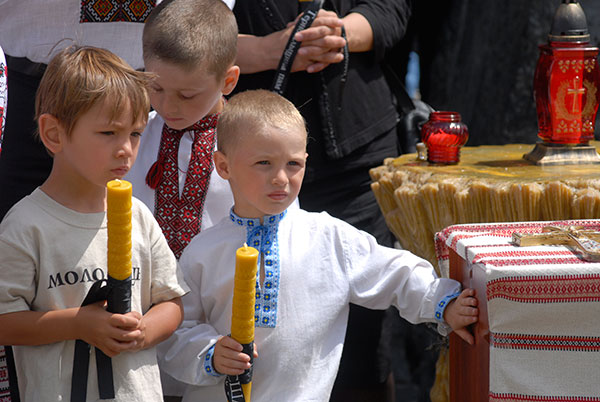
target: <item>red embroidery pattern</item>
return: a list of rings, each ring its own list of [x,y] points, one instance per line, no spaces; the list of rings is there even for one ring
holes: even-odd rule
[[[523,395],[519,394],[497,393],[490,392],[489,397],[489,402],[596,402],[600,401],[600,397],[576,396],[545,396]]]
[[[7,72],[4,54],[0,48],[0,151],[1,153],[3,139],[3,135],[5,127],[5,113],[7,102]]]
[[[178,156],[179,142],[185,130],[173,130],[164,125],[159,152],[159,161],[163,162],[162,176],[155,192],[156,196],[155,216],[164,234],[171,249],[178,259],[185,247],[201,229],[202,213],[213,167],[212,156],[216,139],[215,132],[218,114],[213,114],[191,126],[194,133],[193,146],[185,183],[181,196],[179,196],[178,163]]]
[[[551,351],[567,351],[590,352],[596,352],[600,351],[600,337],[594,337],[562,336],[540,335],[519,334],[499,333],[492,333],[490,337],[490,346],[500,349],[540,350]]]
[[[576,252],[570,252],[569,255],[562,258],[546,258],[505,259],[492,259],[486,260],[486,264],[492,266],[498,267],[515,266],[553,265],[578,264],[585,264],[590,263],[576,257]]]
[[[487,283],[486,290],[488,301],[496,298],[500,298],[523,303],[547,303],[570,302],[595,302],[600,301],[600,274],[594,274],[592,275],[584,275],[534,276],[517,277],[496,279]]]
[[[465,239],[484,236],[504,237],[510,239],[515,231],[526,233],[541,233],[543,227],[548,225],[561,226],[581,226],[589,229],[600,230],[600,226],[597,220],[573,220],[569,221],[557,221],[535,222],[511,223],[469,224],[463,224],[450,226],[435,234],[436,252],[439,260],[447,260],[449,256],[448,248],[456,249],[459,241]],[[489,247],[493,245],[483,245],[480,247]],[[450,238],[450,244],[447,243]]]
[[[472,262],[476,263],[484,261],[487,263],[490,261],[496,261],[502,258],[513,258],[520,257],[527,261],[527,258],[549,256],[573,256],[573,252],[569,250],[563,250],[551,251],[547,250],[541,251],[529,251],[525,250],[523,251],[520,250],[516,251],[507,251],[493,252],[477,253]],[[482,247],[506,247],[506,244],[500,244],[496,245],[479,246]],[[540,261],[539,260],[532,260],[534,261]],[[511,262],[516,260],[510,260]]]
[[[449,251],[447,246],[446,245],[446,238],[441,234],[443,233],[439,232],[435,234],[434,239],[435,252],[438,260],[448,260],[449,256]]]
[[[136,22],[143,23],[146,19],[151,11],[156,5],[156,0],[81,0],[81,6],[80,23],[99,22]]]
[[[504,234],[508,237],[510,237],[514,231],[522,231],[528,233],[532,233],[541,232],[542,228],[547,225],[562,226],[583,226],[590,229],[600,229],[600,225],[598,220],[570,220],[566,221],[551,221],[531,222],[509,223],[472,224],[465,224],[449,226],[441,232],[446,239],[450,237],[451,233],[456,232],[475,232],[479,235],[486,232],[492,232],[496,235],[501,236]]]
[[[8,372],[4,346],[0,346],[0,402],[11,402],[10,394]]]

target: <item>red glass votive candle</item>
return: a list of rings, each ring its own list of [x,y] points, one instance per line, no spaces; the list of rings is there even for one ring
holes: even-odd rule
[[[429,120],[423,126],[421,130],[421,140],[427,145],[427,158],[430,163],[451,164],[459,163],[460,153],[460,148],[468,141],[468,129],[465,123],[462,122],[460,114],[456,112],[446,111],[435,111],[430,114]]]

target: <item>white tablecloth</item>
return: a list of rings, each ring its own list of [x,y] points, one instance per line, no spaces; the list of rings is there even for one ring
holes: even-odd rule
[[[468,262],[485,273],[490,340],[489,400],[493,402],[552,401],[600,401],[600,264],[583,261],[577,252],[567,246],[545,246],[517,247],[510,242],[514,231],[530,233],[541,232],[543,226],[551,224],[560,226],[577,225],[600,231],[600,219],[574,221],[453,225],[436,234],[436,251],[442,273],[447,276],[449,271],[449,248],[453,250]]]

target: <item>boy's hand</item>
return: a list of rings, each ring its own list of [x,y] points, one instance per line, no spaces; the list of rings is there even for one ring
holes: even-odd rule
[[[126,343],[130,346],[128,350],[135,351],[145,349],[146,345],[146,323],[142,314],[136,311],[132,311],[123,315],[123,317],[133,318],[133,320],[127,320],[128,325],[120,326],[120,329],[124,330],[129,331],[129,334],[125,334],[125,337],[133,341],[133,345],[130,341]]]
[[[444,312],[444,320],[451,326],[455,333],[468,343],[472,345],[474,342],[474,337],[465,327],[478,321],[478,317],[479,311],[477,307],[477,300],[475,297],[475,289],[466,289],[461,292],[458,298],[454,299],[446,308]]]
[[[143,341],[144,335],[141,329],[141,314],[137,312],[132,312],[124,315],[110,313],[105,310],[105,302],[99,302],[80,308],[77,317],[78,338],[101,350],[109,357],[113,357],[124,351],[138,348],[138,341]]]
[[[213,364],[216,371],[221,374],[230,375],[239,375],[251,367],[249,356],[242,352],[242,345],[230,337],[228,336],[223,336],[216,342],[213,358]],[[254,358],[258,357],[255,344],[254,351]]]

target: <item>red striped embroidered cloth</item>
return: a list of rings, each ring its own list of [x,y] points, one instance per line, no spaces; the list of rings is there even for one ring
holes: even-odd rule
[[[0,402],[9,402],[11,401],[9,389],[8,371],[6,363],[6,358],[5,353],[4,346],[0,346]]]
[[[520,247],[511,244],[512,232],[539,233],[545,225],[566,226],[579,226],[600,231],[600,220],[573,220],[569,221],[472,224],[450,226],[435,235],[436,251],[442,274],[447,277],[449,270],[449,249],[453,250],[468,262],[485,273],[490,340],[490,401],[497,402],[529,401],[533,402],[550,401],[570,402],[577,401],[600,401],[600,263],[585,262],[576,250],[566,246],[542,246]]]

